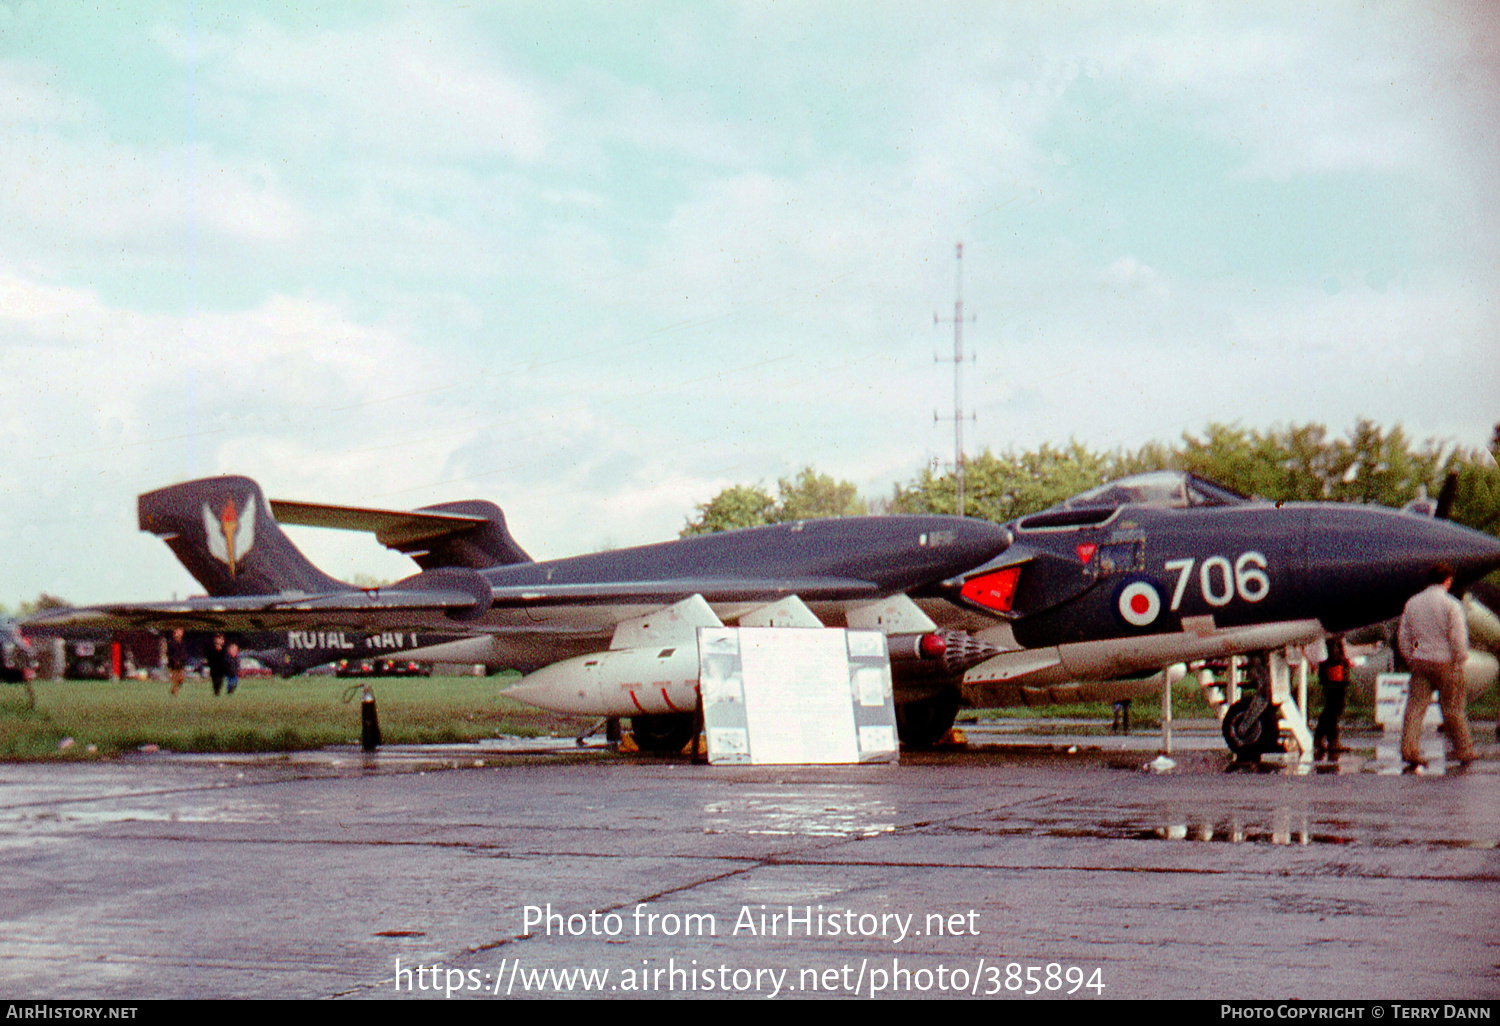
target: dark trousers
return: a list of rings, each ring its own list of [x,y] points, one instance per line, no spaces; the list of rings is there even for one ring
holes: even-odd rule
[[[1339,722],[1346,705],[1347,681],[1326,681],[1322,682],[1323,704],[1314,732],[1314,741],[1323,741],[1330,749],[1339,746]]]

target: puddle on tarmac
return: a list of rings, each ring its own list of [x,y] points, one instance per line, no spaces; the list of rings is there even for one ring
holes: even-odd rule
[[[166,822],[243,824],[276,822],[282,811],[273,806],[251,801],[232,801],[207,805],[191,805],[144,807],[121,806],[100,808],[73,807],[62,810],[49,810],[21,816],[11,822],[19,823],[27,821],[70,824],[89,826],[133,822],[161,823]]]
[[[1088,826],[1044,826],[1005,828],[983,832],[1014,835],[1111,840],[1132,840],[1294,846],[1327,845],[1381,848],[1430,847],[1463,850],[1493,850],[1500,847],[1500,840],[1493,838],[1417,839],[1357,830],[1346,824],[1317,823],[1300,816],[1285,815],[1255,822],[1241,820],[1191,821],[1149,824],[1138,821],[1117,821]]]
[[[895,806],[885,801],[857,797],[845,789],[802,788],[795,792],[742,793],[704,806],[704,832],[711,834],[757,834],[842,837],[871,836],[895,831]]]

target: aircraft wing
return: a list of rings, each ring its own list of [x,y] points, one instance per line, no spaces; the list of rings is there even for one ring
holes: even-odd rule
[[[360,592],[298,597],[198,598],[172,602],[116,604],[46,610],[26,621],[37,627],[97,627],[116,630],[185,628],[189,630],[254,631],[309,627],[422,627],[444,621],[448,611],[473,608],[473,597],[463,594],[424,593],[420,597],[389,592],[379,598]]]
[[[872,582],[836,577],[786,578],[766,581],[700,578],[581,584],[546,584],[494,587],[470,570],[433,570],[388,587],[312,595],[200,597],[175,602],[114,604],[47,610],[26,621],[38,627],[95,627],[113,629],[172,629],[243,631],[298,629],[429,630],[538,634],[588,632],[698,593],[711,603],[766,603],[795,594],[809,601],[874,599],[881,594]],[[508,610],[524,619],[518,625],[503,615]],[[589,607],[581,620],[568,612]],[[492,611],[503,620],[489,618]]]

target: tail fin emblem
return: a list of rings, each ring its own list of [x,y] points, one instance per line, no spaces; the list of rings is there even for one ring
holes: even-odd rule
[[[225,499],[221,512],[215,513],[206,502],[202,508],[207,544],[210,554],[227,565],[231,578],[235,577],[238,563],[253,545],[255,534],[255,501],[253,493],[237,512],[232,498]]]

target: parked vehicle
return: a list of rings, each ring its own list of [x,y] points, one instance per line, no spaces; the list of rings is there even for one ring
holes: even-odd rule
[[[392,659],[388,660],[369,660],[341,661],[336,671],[337,677],[394,677],[431,676],[431,669],[429,665],[407,660]]]

